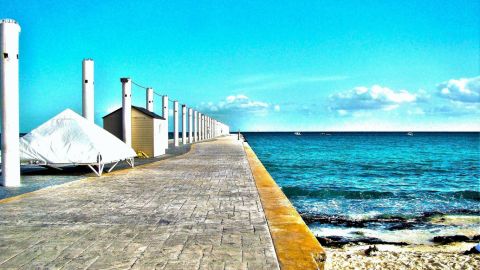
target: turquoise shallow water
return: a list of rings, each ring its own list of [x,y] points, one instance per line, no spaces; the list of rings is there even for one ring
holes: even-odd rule
[[[300,136],[296,136],[292,133],[244,133],[245,137],[269,172],[315,232],[339,234],[341,230],[352,233],[352,228],[359,227],[363,230],[396,231],[400,223],[407,223],[410,230],[427,230],[433,234],[442,234],[443,230],[463,229],[470,224],[459,226],[432,224],[432,217],[441,215],[478,217],[480,212],[480,182],[479,177],[480,155],[480,133],[415,133],[413,137],[403,133],[304,133]]]

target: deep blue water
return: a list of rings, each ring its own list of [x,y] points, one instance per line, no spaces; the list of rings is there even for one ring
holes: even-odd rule
[[[296,136],[292,133],[244,133],[245,137],[269,172],[300,213],[304,216],[357,220],[396,217],[408,219],[418,219],[436,212],[453,215],[467,214],[477,216],[480,212],[480,182],[479,177],[480,155],[480,133],[416,133],[412,136],[408,136],[404,133],[370,133],[304,133],[300,136]],[[368,227],[386,227],[377,223]],[[315,224],[321,229],[326,224]]]

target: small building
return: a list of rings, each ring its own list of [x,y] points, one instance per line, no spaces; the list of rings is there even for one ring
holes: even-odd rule
[[[137,154],[143,153],[150,157],[153,157],[165,154],[165,152],[168,147],[168,124],[166,119],[146,109],[135,106],[131,106],[132,110],[131,115],[131,124],[132,144],[131,146]],[[123,141],[122,107],[116,110],[103,117],[103,123],[104,129],[108,131]]]

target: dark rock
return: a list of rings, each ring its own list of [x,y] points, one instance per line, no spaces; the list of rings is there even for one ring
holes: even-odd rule
[[[472,240],[476,242],[479,241],[480,241],[480,235],[476,235],[472,237]]]
[[[319,242],[322,246],[329,247],[342,247],[347,244],[350,243],[350,240],[346,238],[338,236],[331,236],[329,237],[316,237]]]
[[[466,251],[462,254],[466,255],[475,254],[480,254],[479,248],[478,250],[477,247],[475,246],[473,247],[469,250]],[[478,245],[477,246],[480,246],[480,244]]]
[[[452,236],[435,236],[432,241],[435,243],[442,244],[448,244],[454,242],[465,242],[470,240],[471,239],[464,235],[454,235]]]
[[[410,222],[404,222],[402,223],[394,224],[387,229],[392,230],[399,230],[410,229],[414,227],[414,223]]]
[[[355,239],[348,238],[339,236],[319,237],[317,236],[316,238],[322,246],[329,247],[342,247],[347,244],[370,244],[374,245],[381,244],[398,245],[403,246],[408,244],[404,242],[390,242],[384,241],[380,239],[371,237],[367,237]]]
[[[446,214],[441,212],[436,211],[432,211],[430,212],[426,212],[421,215],[423,216],[416,218],[420,221],[425,221],[429,220],[433,217],[438,216],[442,216]]]
[[[378,248],[374,245],[375,246],[368,246],[370,247],[365,250],[365,255],[368,256],[374,255],[373,254],[374,252],[378,252]]]

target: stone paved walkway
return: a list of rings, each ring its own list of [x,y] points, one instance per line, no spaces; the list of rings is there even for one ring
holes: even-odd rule
[[[196,144],[189,154],[98,178],[92,178],[37,192],[18,200],[0,204],[0,268],[51,269],[130,269],[278,269],[278,264],[265,217],[242,145],[232,137],[224,137],[213,141]]]

